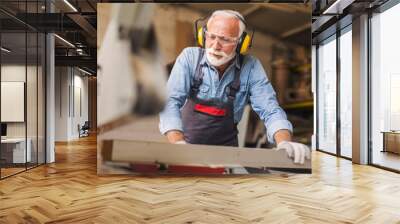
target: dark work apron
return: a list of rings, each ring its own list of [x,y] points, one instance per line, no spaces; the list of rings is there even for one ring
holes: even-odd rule
[[[234,80],[227,86],[228,90],[228,101],[224,103],[223,99],[215,99],[203,100],[197,97],[201,85],[203,81],[203,74],[200,63],[204,52],[202,49],[196,68],[193,83],[189,92],[189,96],[182,110],[182,118],[184,137],[185,141],[192,144],[222,145],[227,146],[238,146],[238,135],[237,125],[234,121],[234,102],[236,94],[240,87],[240,69],[235,66],[235,73]]]

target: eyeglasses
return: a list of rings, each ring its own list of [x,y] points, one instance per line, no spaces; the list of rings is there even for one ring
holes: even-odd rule
[[[238,38],[231,37],[227,37],[214,34],[207,31],[205,31],[205,35],[207,40],[209,40],[214,41],[218,39],[219,43],[222,45],[232,45],[237,43],[238,39]]]

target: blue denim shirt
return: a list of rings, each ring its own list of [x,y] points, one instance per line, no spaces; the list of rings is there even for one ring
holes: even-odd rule
[[[276,132],[281,129],[286,129],[292,132],[292,126],[283,110],[279,105],[277,101],[275,92],[259,60],[255,57],[247,54],[244,58],[240,76],[240,89],[237,94],[234,103],[234,120],[237,124],[241,119],[245,107],[249,102],[253,109],[263,121],[267,130],[268,142],[275,143],[273,137]],[[200,48],[196,47],[189,47],[184,49],[177,58],[170,75],[167,85],[167,101],[164,109],[160,114],[159,130],[163,134],[170,130],[178,130],[183,131],[181,116],[181,110],[186,101],[195,73],[196,66],[200,55]],[[200,62],[204,73],[203,82],[198,93],[198,97],[202,99],[221,98],[226,101],[228,88],[225,87],[234,80],[235,66],[239,66],[238,60],[234,60],[225,71],[221,79],[216,68],[209,63],[204,52]]]

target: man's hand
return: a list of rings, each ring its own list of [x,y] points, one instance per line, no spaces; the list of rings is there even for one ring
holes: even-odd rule
[[[184,139],[183,133],[180,131],[175,130],[170,130],[172,131],[168,131],[166,134],[167,137],[169,142],[175,144],[186,144],[186,143]]]
[[[277,149],[285,149],[287,153],[290,158],[294,158],[294,163],[298,163],[303,164],[306,158],[307,159],[311,159],[311,152],[309,147],[303,144],[289,141],[282,141],[277,145]]]

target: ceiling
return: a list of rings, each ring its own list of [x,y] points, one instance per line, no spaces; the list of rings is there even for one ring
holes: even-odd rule
[[[43,35],[39,35],[35,33],[28,33],[26,36],[25,33],[19,32],[21,33],[2,33],[1,38],[2,47],[3,47],[11,51],[7,53],[3,51],[1,53],[1,59],[3,63],[21,64],[25,64],[26,61],[29,64],[35,64],[40,63],[41,57],[45,54],[41,53],[44,51],[44,42]]]
[[[25,43],[24,34],[17,33],[25,30],[28,24],[40,31],[54,32],[78,48],[72,49],[70,45],[55,37],[56,55],[63,56],[71,56],[70,61],[74,63],[80,60],[90,59],[92,69],[96,71],[96,38],[97,20],[96,3],[101,2],[122,2],[124,1],[101,0],[68,0],[72,7],[67,4],[64,0],[50,0],[50,4],[52,9],[52,14],[46,13],[50,9],[45,7],[45,0],[32,1],[0,0],[0,20],[2,27],[2,32],[12,32],[4,36],[3,45],[14,49],[14,55],[25,55]],[[201,12],[206,16],[217,8],[231,9],[236,10],[243,14],[249,26],[249,27],[282,40],[308,47],[311,42],[311,9],[310,4],[298,3],[285,4],[281,3],[211,3],[205,4],[183,3],[179,5]],[[28,44],[28,55],[37,48],[32,44]],[[75,49],[82,48],[85,58],[77,58],[81,56]],[[62,61],[70,58],[62,57]],[[292,0],[295,2],[304,2],[297,0]],[[63,61],[63,63],[68,63],[68,61]],[[7,26],[10,30],[6,30]],[[78,12],[73,9],[74,7]]]
[[[9,9],[13,11],[27,12],[32,13],[46,13],[46,8],[45,0],[27,0],[29,1],[21,0],[1,0],[0,7]],[[69,3],[80,12],[96,12],[96,4],[100,0],[68,0]],[[62,0],[47,0],[50,4],[53,9],[53,12],[74,12],[74,10],[66,4],[66,2]],[[50,11],[49,8],[47,11]]]
[[[353,18],[355,18],[363,14],[375,13],[379,13],[379,8],[383,6],[385,3],[389,3],[389,5],[397,1],[383,0],[350,0],[342,1],[328,0],[330,1],[322,0],[312,0],[312,32],[313,44],[318,44],[324,40],[335,34],[339,30],[343,29],[352,23]]]
[[[55,38],[56,66],[61,58],[63,59],[62,64],[67,65],[76,66],[76,62],[88,60],[92,71],[96,71],[96,39],[97,17],[96,6],[97,0],[48,0],[47,9],[44,0],[27,1],[9,0],[0,0],[0,20],[3,36],[2,44],[13,51],[4,55],[3,51],[4,58],[15,61],[23,60],[25,53],[25,46],[27,46],[28,58],[32,58],[37,48],[34,45],[29,43],[30,36],[28,33],[28,46],[25,42],[25,30],[42,33],[45,32],[56,33],[60,38]],[[62,40],[63,39],[75,45],[74,47]],[[69,57],[57,57],[59,56],[69,56]]]

